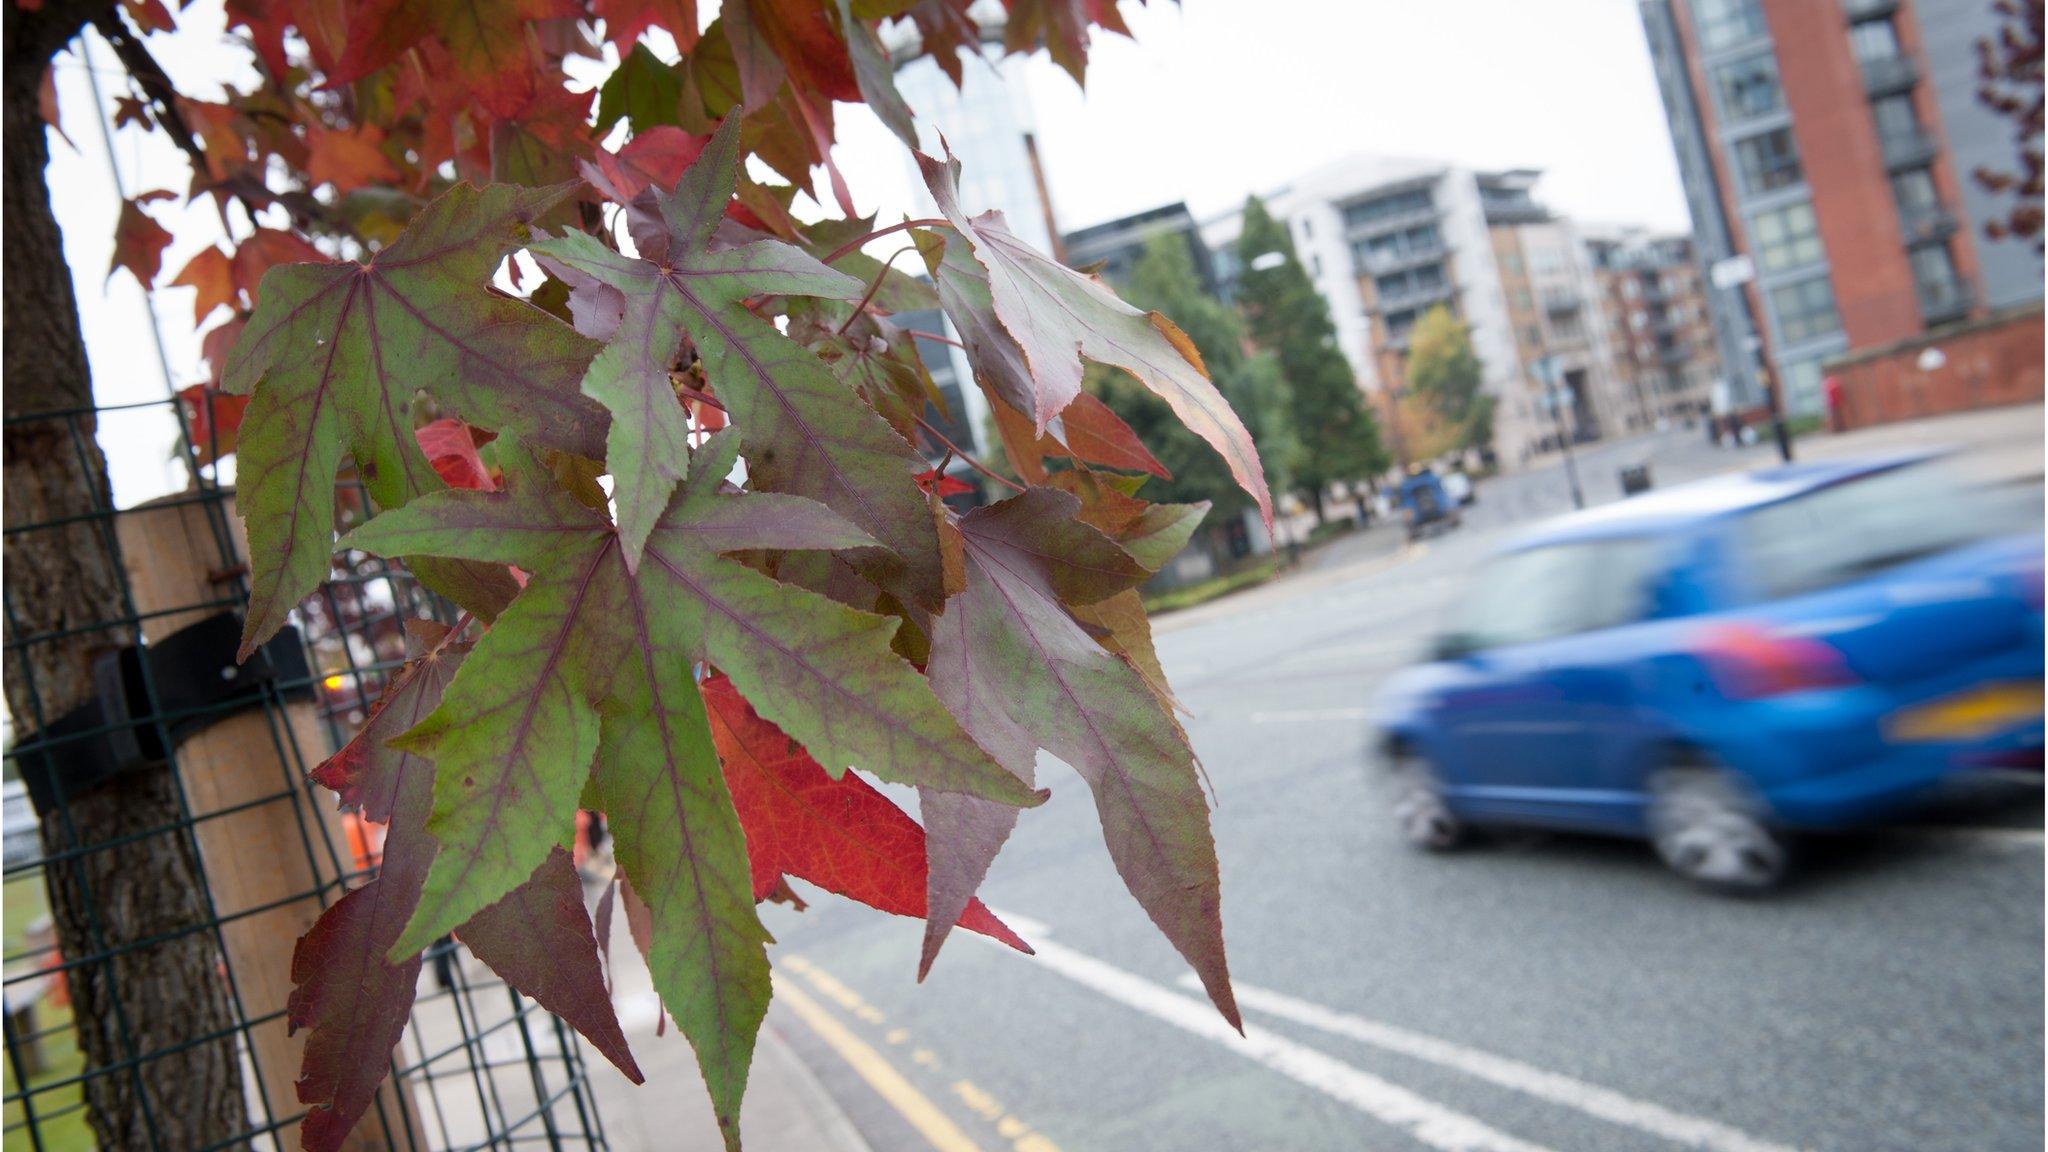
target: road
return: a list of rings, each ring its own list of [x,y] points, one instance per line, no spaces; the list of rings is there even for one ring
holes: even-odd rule
[[[1042,947],[1031,959],[957,933],[922,987],[914,982],[920,926],[819,894],[806,913],[770,908],[779,994],[770,1020],[877,1151],[1358,1150],[1584,1151],[1692,1148],[1729,1152],[1991,1152],[2042,1147],[2043,867],[2039,787],[1991,783],[1908,826],[1815,842],[1792,886],[1764,900],[1712,898],[1675,882],[1642,846],[1558,836],[1512,836],[1445,857],[1416,853],[1395,838],[1382,782],[1369,770],[1363,706],[1378,683],[1417,654],[1463,571],[1512,524],[1565,506],[1560,478],[1548,471],[1490,482],[1468,528],[1411,550],[1381,532],[1358,536],[1345,563],[1164,626],[1159,647],[1214,787],[1227,938],[1250,1035],[1237,1039],[1183,982],[1186,969],[1116,880],[1084,787],[1057,762],[1040,766],[1053,800],[1025,817],[982,893]],[[1631,452],[1655,455],[1661,480],[1726,468],[1738,459],[1676,434],[1590,452],[1587,480],[1610,499],[1613,467]]]

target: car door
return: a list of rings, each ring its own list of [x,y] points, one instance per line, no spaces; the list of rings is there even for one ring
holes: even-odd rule
[[[1459,679],[1445,695],[1445,739],[1461,769],[1446,781],[1475,817],[1605,827],[1616,798],[1603,795],[1634,718],[1631,673],[1611,633],[1647,615],[1658,550],[1653,540],[1629,538],[1574,541],[1513,553],[1489,571],[1453,634],[1466,649],[1455,662]]]

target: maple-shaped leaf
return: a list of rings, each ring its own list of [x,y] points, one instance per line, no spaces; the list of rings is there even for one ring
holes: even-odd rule
[[[920,153],[917,159],[935,203],[954,230],[968,238],[975,260],[986,270],[995,319],[1021,350],[1033,385],[1029,406],[1019,405],[1041,431],[1081,393],[1082,357],[1126,371],[1163,399],[1187,427],[1214,447],[1244,490],[1254,498],[1269,526],[1273,506],[1255,446],[1247,430],[1210,380],[1191,341],[1164,316],[1131,307],[1097,280],[1073,271],[1034,250],[1011,233],[999,211],[969,218],[959,204],[956,187],[959,165],[949,157],[944,163]]]
[[[330,83],[350,83],[384,67],[429,34],[444,48],[454,78],[495,117],[515,116],[539,91],[541,73],[529,53],[527,24],[532,21],[579,16],[578,5],[571,0],[511,0],[486,6],[469,0],[376,0],[356,6],[348,21],[346,46],[329,74]]]
[[[925,464],[910,446],[806,349],[742,306],[745,299],[760,293],[857,298],[863,286],[792,246],[766,239],[723,250],[712,245],[738,172],[740,120],[734,116],[721,127],[672,193],[658,200],[661,236],[635,234],[645,259],[628,258],[579,232],[533,246],[542,265],[570,284],[579,328],[607,341],[584,380],[584,390],[614,412],[607,462],[615,479],[620,529],[629,566],[637,566],[642,545],[680,475],[687,424],[667,375],[686,335],[694,345],[704,372],[745,440],[748,474],[754,487],[810,497],[833,508],[894,553],[867,550],[862,563],[877,583],[936,610],[944,601],[930,516],[912,478]]]
[[[696,0],[592,0],[593,13],[605,22],[605,38],[624,52],[649,29],[658,27],[671,34],[681,52],[690,53],[699,34]]]
[[[1034,488],[1021,495],[968,513],[959,522],[966,558],[966,587],[934,625],[929,675],[942,700],[988,750],[1025,780],[1040,747],[1074,767],[1091,788],[1113,862],[1130,891],[1197,973],[1221,1013],[1236,1026],[1240,1020],[1229,981],[1221,928],[1218,865],[1206,804],[1192,752],[1171,716],[1131,665],[1105,651],[1071,618],[1066,603],[1094,603],[1129,589],[1150,574],[1112,541],[1076,519],[1079,500],[1055,489]],[[967,846],[967,850],[933,856],[923,968],[927,969],[954,918],[977,886],[1001,840],[1003,815],[971,798],[927,796],[924,811],[932,843]]]
[[[692,134],[671,125],[658,125],[651,129],[638,132],[615,153],[600,150],[594,158],[595,174],[586,173],[586,179],[623,205],[628,204],[649,187],[673,188],[690,164],[700,156],[709,138]]]
[[[232,258],[215,246],[209,246],[195,254],[172,281],[172,287],[190,287],[195,289],[194,326],[199,327],[218,308],[224,306],[232,308],[236,305],[238,294]]]
[[[932,59],[959,89],[965,77],[960,57],[964,54],[979,56],[980,28],[969,12],[975,0],[916,0],[904,14],[915,23],[922,51]]]
[[[855,391],[907,440],[915,436],[917,422],[929,404],[944,410],[945,401],[919,354],[913,337],[890,320],[834,301],[796,301],[789,306],[789,335],[808,346],[842,382]]]
[[[340,1148],[374,1100],[413,1003],[422,961],[417,954],[393,964],[386,955],[415,906],[435,848],[424,827],[432,804],[432,766],[391,746],[391,740],[431,712],[470,650],[439,625],[415,620],[407,627],[420,654],[394,677],[355,738],[311,774],[369,821],[388,825],[379,875],[325,910],[294,950],[287,1018],[291,1029],[310,1028],[296,1091],[301,1102],[311,1106],[301,1131],[308,1152]],[[465,944],[503,978],[571,1022],[636,1082],[640,1078],[605,992],[594,938],[582,908],[581,887],[566,854],[558,849],[525,884],[460,928]]]
[[[377,516],[343,542],[386,556],[441,556],[516,565],[533,575],[520,597],[480,641],[470,671],[457,679],[439,710],[399,743],[434,757],[439,781],[432,831],[445,847],[401,949],[422,946],[522,879],[564,834],[598,745],[600,722],[655,724],[621,701],[664,700],[646,682],[646,672],[708,659],[729,675],[764,716],[800,740],[829,768],[859,766],[885,778],[1029,806],[1041,800],[963,734],[922,677],[887,649],[897,624],[783,584],[720,554],[748,549],[839,550],[872,544],[870,538],[821,504],[780,493],[725,494],[718,489],[736,459],[738,437],[727,431],[710,437],[653,533],[637,574],[625,566],[620,534],[605,517],[572,497],[529,457],[507,470],[499,493],[441,491]]]
[[[188,385],[177,393],[184,406],[188,439],[199,464],[210,463],[234,452],[242,421],[248,402],[247,397],[227,396],[206,383]]]
[[[677,126],[679,120],[683,81],[680,73],[657,56],[644,44],[636,44],[601,86],[597,116],[597,130],[603,134],[621,119],[627,120],[634,132],[639,133],[659,125]]]
[[[306,126],[308,155],[305,167],[308,179],[315,185],[332,184],[339,195],[359,188],[396,182],[402,174],[382,149],[384,131],[373,124],[351,129],[334,129],[311,123]]]
[[[1083,461],[1108,467],[1139,471],[1170,480],[1172,475],[1141,441],[1133,429],[1102,401],[1091,393],[1082,392],[1059,415],[1057,428],[1049,430],[1064,454]]]
[[[161,269],[163,253],[173,242],[172,234],[143,210],[143,204],[176,198],[172,192],[154,189],[122,202],[116,227],[114,251],[108,276],[124,268],[130,271],[147,291],[152,286]]]
[[[333,480],[344,454],[352,455],[372,499],[391,509],[442,485],[412,437],[412,403],[420,388],[468,422],[586,457],[602,456],[605,412],[578,393],[576,384],[596,347],[543,311],[489,289],[490,277],[504,253],[524,241],[527,223],[568,194],[569,186],[538,189],[457,186],[428,205],[399,239],[364,263],[290,264],[265,273],[255,313],[228,358],[223,383],[229,393],[253,395],[239,451],[240,509],[248,524],[254,572],[242,647],[244,655],[277,631],[291,609],[326,577],[333,548]],[[487,619],[512,595],[510,576],[492,565],[429,563],[414,566],[422,580]]]
[[[721,675],[708,678],[700,685],[726,780],[745,831],[755,900],[767,899],[787,874],[894,915],[922,918],[926,915],[926,836],[915,820],[854,772],[834,779],[798,744],[755,712],[728,678]],[[1029,953],[1029,946],[975,898],[958,919],[957,924]]]

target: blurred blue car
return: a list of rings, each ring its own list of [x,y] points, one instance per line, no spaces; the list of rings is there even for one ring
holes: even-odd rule
[[[1399,673],[1377,700],[1373,717],[1396,782],[1396,813],[1405,836],[1424,847],[1450,847],[1470,825],[1524,825],[1648,838],[1676,872],[1714,888],[1760,889],[1784,873],[1788,831],[1858,824],[1896,810],[1954,771],[1976,765],[2039,768],[2042,754],[2043,550],[2036,518],[1993,515],[1987,495],[1952,482],[1927,454],[1870,460],[1795,464],[1673,488],[1560,519],[1506,548],[1483,570],[1428,663]]]

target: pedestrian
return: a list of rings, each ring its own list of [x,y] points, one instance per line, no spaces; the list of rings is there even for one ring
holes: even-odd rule
[[[1845,431],[1843,407],[1843,389],[1839,376],[1831,375],[1825,378],[1823,386],[1830,433],[1838,434]]]

